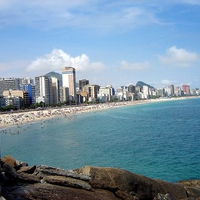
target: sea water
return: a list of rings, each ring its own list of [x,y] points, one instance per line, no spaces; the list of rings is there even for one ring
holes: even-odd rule
[[[200,179],[200,98],[191,99],[150,103],[124,107],[114,108],[107,110],[59,117],[17,127],[7,128],[6,133],[2,133],[2,155],[11,155],[16,159],[27,162],[30,165],[38,165],[43,164],[66,169],[71,169],[80,168],[86,165],[108,167],[114,167],[123,169],[152,178],[175,182],[176,181],[190,179]]]

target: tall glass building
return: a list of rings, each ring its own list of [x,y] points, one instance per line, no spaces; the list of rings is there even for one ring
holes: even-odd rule
[[[69,103],[69,101],[74,101],[76,103],[77,100],[76,95],[76,77],[75,68],[71,67],[64,67],[62,70],[62,85],[64,88],[68,88],[68,91],[69,97],[66,97],[66,99]]]

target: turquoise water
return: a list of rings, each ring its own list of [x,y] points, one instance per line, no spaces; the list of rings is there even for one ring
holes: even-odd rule
[[[124,169],[150,177],[170,181],[175,181],[189,179],[200,179],[200,98],[195,99],[190,99],[152,103],[134,106],[116,108],[94,113],[77,114],[68,118],[62,117],[19,127],[13,127],[8,129],[6,134],[2,134],[2,154],[7,155],[9,154],[19,160],[28,162],[31,165],[45,164],[66,169],[71,169],[80,168],[86,165],[115,167]]]

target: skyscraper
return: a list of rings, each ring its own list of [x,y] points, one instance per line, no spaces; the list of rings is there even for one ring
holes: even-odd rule
[[[133,85],[129,85],[128,88],[128,92],[131,93],[135,93],[135,86]]]
[[[89,80],[83,79],[81,80],[79,80],[79,89],[81,92],[84,86],[89,84]]]
[[[35,77],[35,90],[36,102],[38,103],[43,102],[48,105],[53,103],[53,94],[52,83],[52,79],[48,77],[44,76],[38,76],[40,77]]]
[[[29,92],[28,93],[30,104],[35,104],[35,85],[31,84],[20,84],[20,90],[24,90]]]
[[[97,99],[97,97],[100,87],[99,85],[88,85],[90,84],[86,85],[83,87],[83,91],[87,92],[89,102],[96,101]]]
[[[14,90],[18,90],[19,88],[19,82],[20,84],[19,78],[1,78],[0,81],[0,94],[2,94],[4,90],[10,90],[10,89]]]
[[[188,85],[182,85],[182,89],[185,95],[189,95],[190,93],[190,86]]]
[[[174,85],[169,85],[168,87],[170,90],[170,94],[169,95],[173,96],[174,94]]]
[[[52,81],[53,96],[53,102],[54,104],[58,104],[60,101],[60,93],[59,84],[59,80],[55,77],[51,77]]]
[[[34,82],[32,78],[27,77],[25,78],[20,78],[19,80],[20,84],[34,84]]]
[[[28,95],[28,91],[22,90],[4,90],[3,95],[3,96],[8,97],[10,97],[6,99],[9,99],[9,102],[7,100],[7,105],[13,105],[17,107],[19,110],[22,107],[26,108],[30,106],[29,96]],[[12,102],[12,104],[10,104],[11,100]]]
[[[69,98],[67,98],[65,99],[69,102],[70,101],[75,101],[76,103],[76,79],[75,68],[71,67],[64,67],[62,70],[62,86],[68,88]]]

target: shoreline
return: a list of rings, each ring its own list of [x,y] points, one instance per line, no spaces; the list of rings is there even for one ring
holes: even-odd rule
[[[131,106],[145,104],[157,102],[169,101],[174,100],[182,100],[190,98],[200,98],[198,97],[182,97],[178,98],[169,98],[157,99],[141,100],[135,101],[115,102],[98,104],[88,105],[78,106],[68,107],[52,108],[48,108],[44,110],[35,111],[28,111],[16,113],[12,113],[0,114],[0,130],[6,129],[7,127],[23,125],[29,123],[37,122],[42,120],[43,121],[60,116],[66,117],[72,115],[76,114],[80,114],[89,112],[93,112],[105,110],[113,108],[121,107],[126,106]]]

